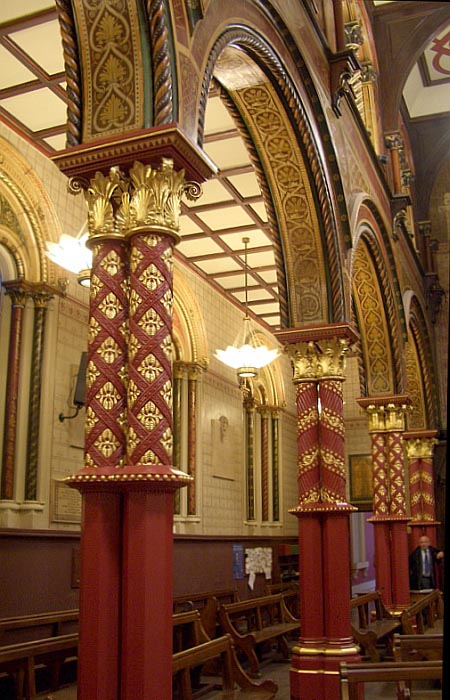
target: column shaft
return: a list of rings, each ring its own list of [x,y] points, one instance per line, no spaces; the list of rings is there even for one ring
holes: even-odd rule
[[[145,488],[130,488],[124,495],[122,595],[121,700],[134,700],[138,696],[170,698],[172,681],[171,668],[172,631],[169,623],[172,613],[173,584],[172,569],[173,547],[172,524],[174,488],[167,490],[151,480]],[[172,342],[171,338],[172,324],[173,254],[171,237],[148,229],[130,236],[130,296],[129,319],[130,344],[133,349],[129,356],[127,468],[138,474],[160,475],[156,479],[170,480],[173,442],[172,423]]]
[[[279,486],[279,416],[278,411],[272,411],[272,420],[271,424],[272,430],[272,518],[274,522],[279,521],[280,517]]]
[[[38,481],[39,441],[41,410],[42,376],[42,370],[47,304],[52,297],[44,288],[33,290],[32,295],[35,306],[32,355],[29,403],[27,450],[27,461],[25,487],[25,501],[37,501],[37,495]]]
[[[268,423],[269,419],[269,414],[267,410],[260,411],[261,425],[261,482],[262,504],[262,521],[267,522],[270,516],[269,511],[269,446],[268,442],[269,436],[269,427]]]
[[[247,440],[246,447],[246,475],[247,497],[247,520],[251,521],[255,519],[255,495],[254,472],[254,412],[255,410],[253,402],[251,399],[244,400],[246,427],[246,436]]]
[[[286,349],[291,358],[294,370],[293,379],[296,386],[298,475],[298,505],[292,512],[299,518],[299,600],[301,636],[291,658],[291,700],[305,700],[310,697],[319,700],[336,700],[340,697],[339,684],[339,665],[342,660],[359,661],[358,649],[353,642],[350,625],[350,590],[349,513],[355,510],[346,500],[346,477],[344,459],[344,431],[342,383],[344,379],[344,358],[349,346],[357,338],[349,326],[307,329],[296,329],[278,332],[279,338],[288,342]]]
[[[19,391],[20,367],[20,355],[22,336],[23,316],[26,299],[27,289],[22,282],[4,283],[6,292],[11,298],[11,315],[5,402],[8,409],[5,413],[1,486],[1,499],[10,500],[14,498],[16,441],[17,427],[17,411]]]
[[[188,474],[192,477],[192,481],[188,485],[188,510],[187,508],[188,515],[196,515],[196,469],[197,455],[196,451],[197,439],[197,388],[198,368],[190,368],[188,376],[188,466]]]
[[[405,470],[403,444],[404,421],[409,398],[403,395],[393,395],[388,397],[358,399],[358,403],[367,411],[369,419],[369,430],[371,441],[373,468],[373,517],[371,521],[374,525],[376,582],[377,588],[382,591],[384,604],[396,612],[409,604],[409,577],[407,531],[406,526],[409,519],[406,506]]]
[[[79,621],[80,636],[78,678],[78,700],[117,700],[119,696],[120,621],[122,497],[116,484],[124,465],[125,451],[127,323],[128,309],[126,282],[127,278],[126,247],[123,240],[109,231],[110,239],[105,233],[102,220],[98,223],[93,215],[90,219],[90,244],[93,250],[90,292],[90,311],[86,381],[85,468],[66,481],[82,492],[83,510],[80,552],[81,564],[80,616]],[[114,174],[108,178],[98,178],[87,191],[86,196],[91,213],[110,207],[109,199],[118,181]],[[97,223],[102,231],[99,236]]]

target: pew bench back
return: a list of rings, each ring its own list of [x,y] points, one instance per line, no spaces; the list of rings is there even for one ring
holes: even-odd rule
[[[392,616],[384,605],[380,591],[372,591],[351,599],[350,606],[351,610],[357,610],[357,624],[351,623],[352,631],[355,641],[362,647],[364,655],[374,661],[380,661],[380,648],[381,644],[386,650],[388,655],[392,656],[393,633],[401,631],[401,618]]]
[[[259,661],[255,651],[256,644],[272,640],[276,641],[285,658],[289,657],[289,650],[286,635],[299,632],[300,627],[298,619],[294,618],[286,606],[283,594],[273,594],[234,603],[222,605],[219,609],[219,616],[221,625],[224,632],[230,634],[237,649],[243,652],[246,656],[250,666],[251,673],[255,674],[259,673]]]
[[[419,700],[424,700],[424,692],[422,688],[418,689],[416,696],[413,683],[417,681],[442,681],[443,661],[423,661],[421,662],[375,662],[350,664],[344,661],[340,665],[340,690],[341,700],[361,700],[361,685],[369,683],[395,683],[397,688],[397,700],[405,700],[415,697]]]

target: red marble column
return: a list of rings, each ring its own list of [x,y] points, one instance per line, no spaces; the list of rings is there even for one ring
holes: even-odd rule
[[[393,180],[393,185],[394,193],[398,194],[402,192],[402,190],[400,160],[399,149],[403,147],[403,141],[399,132],[394,132],[386,135],[385,141],[386,145],[390,152],[391,158],[391,168]]]
[[[45,284],[34,285],[31,294],[34,302],[34,321],[30,385],[28,418],[27,459],[25,483],[25,501],[36,501],[38,497],[39,457],[39,433],[41,414],[42,374],[42,368],[47,308],[49,301],[53,298],[55,290]]]
[[[245,424],[246,432],[246,479],[247,521],[254,521],[256,517],[255,504],[254,462],[254,421],[255,405],[252,397],[244,395]]]
[[[272,454],[272,518],[274,522],[279,521],[280,517],[279,486],[279,411],[276,409],[271,409],[271,413]]]
[[[261,425],[261,471],[262,517],[262,521],[267,522],[269,519],[269,446],[268,442],[269,438],[268,426],[269,414],[268,410],[263,408],[259,410]]]
[[[192,364],[188,369],[188,466],[188,474],[192,477],[192,481],[187,485],[188,493],[188,500],[187,515],[196,515],[196,481],[197,443],[197,383],[200,372],[200,368]]]
[[[359,661],[359,651],[352,638],[350,624],[350,576],[349,513],[355,510],[346,500],[346,474],[344,460],[344,431],[342,389],[345,353],[357,337],[349,326],[337,324],[321,328],[306,328],[281,331],[276,334],[292,360],[297,397],[298,505],[292,512],[299,519],[299,597],[301,634],[291,660],[291,700],[339,700],[340,695],[338,670],[341,661]]]
[[[409,524],[411,533],[410,540],[410,551],[418,546],[420,537],[425,535],[429,537],[432,545],[437,547],[437,527],[440,523],[436,521],[435,510],[435,502],[433,464],[433,454],[437,434],[437,430],[417,430],[405,432],[403,436],[409,464],[409,491],[411,520]]]
[[[14,499],[15,474],[16,435],[17,431],[17,408],[19,392],[20,366],[20,355],[22,336],[23,315],[27,296],[30,291],[30,285],[20,280],[19,281],[5,282],[3,284],[7,295],[11,296],[11,316],[5,402],[8,409],[5,413],[4,435],[3,442],[3,456],[0,499],[9,500]]]
[[[369,432],[371,437],[373,468],[373,487],[374,491],[373,510],[374,514],[370,521],[374,526],[376,581],[377,588],[383,592],[383,602],[394,612],[403,609],[409,602],[409,587],[407,525],[409,521],[406,504],[406,493],[403,436],[405,415],[409,399],[403,395],[361,398],[357,402],[366,410],[369,418]]]

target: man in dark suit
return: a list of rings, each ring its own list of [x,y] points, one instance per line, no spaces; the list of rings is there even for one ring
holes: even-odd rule
[[[419,540],[419,545],[412,552],[409,557],[410,590],[416,590],[433,589],[439,586],[438,573],[438,562],[443,559],[444,555],[443,551],[440,551],[431,545],[429,537],[424,535]]]

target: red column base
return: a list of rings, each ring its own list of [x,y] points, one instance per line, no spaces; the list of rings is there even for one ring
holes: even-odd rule
[[[341,662],[355,663],[360,662],[359,647],[354,644],[353,640],[343,640],[339,643],[332,643],[319,640],[315,643],[310,640],[304,645],[299,640],[299,646],[294,647],[291,659],[290,678],[290,700],[297,700],[340,700],[340,691],[339,668]]]

